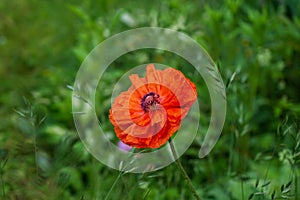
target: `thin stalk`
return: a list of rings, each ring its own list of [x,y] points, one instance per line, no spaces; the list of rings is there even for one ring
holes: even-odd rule
[[[295,200],[298,200],[298,180],[297,171],[298,170],[294,169],[294,177],[295,175],[294,179],[294,183],[295,187],[294,190],[295,196]]]
[[[242,196],[242,200],[244,200],[244,182],[245,181],[241,180],[241,188]]]
[[[111,187],[105,198],[105,200],[107,200],[109,197],[117,182],[118,182],[122,175],[122,171],[120,171],[117,177]]]
[[[172,153],[176,163],[184,178],[186,182],[187,183],[190,190],[195,198],[195,199],[200,200],[201,200],[200,196],[197,193],[195,188],[192,183],[192,182],[187,173],[183,167],[180,160],[178,156],[174,145],[171,139],[170,138],[169,143],[171,150]]]
[[[4,168],[6,164],[8,159],[5,159],[1,166],[0,177],[1,182],[2,186],[2,197],[3,195],[4,199],[8,199],[6,198],[5,189],[3,177]]]
[[[4,198],[5,200],[6,198],[5,191],[3,178],[2,173],[1,171],[0,176],[0,178],[2,186],[2,194]],[[1,170],[2,170],[2,169],[1,168]]]
[[[34,133],[34,142],[33,140],[34,144],[35,157],[35,161],[36,177],[36,183],[39,183],[39,174],[38,159],[38,152],[37,141],[37,137],[36,135],[37,133],[35,125],[33,123]]]

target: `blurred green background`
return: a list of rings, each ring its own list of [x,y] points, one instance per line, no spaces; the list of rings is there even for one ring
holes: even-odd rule
[[[175,163],[159,171],[142,174],[123,174],[100,163],[88,153],[79,139],[75,129],[71,112],[71,87],[82,61],[98,43],[119,32],[138,27],[153,26],[168,28],[186,33],[201,44],[217,64],[226,86],[227,98],[227,116],[224,129],[220,139],[211,153],[203,159],[198,158],[200,143],[197,138],[181,159],[198,192],[205,200],[288,199],[300,199],[300,122],[300,0],[255,0],[193,1],[189,0],[151,1],[90,0],[50,1],[28,0],[2,0],[0,4],[0,147],[0,199],[182,199],[192,199],[192,195],[179,173]],[[210,116],[210,102],[206,87],[201,78],[194,73],[185,61],[169,53],[146,50],[141,50],[127,54],[115,61],[108,70],[97,98],[105,113],[99,117],[104,128],[114,137],[113,130],[107,116],[110,105],[111,88],[124,72],[134,66],[151,62],[163,63],[179,69],[197,85],[201,110],[201,127],[198,135],[205,134]]]

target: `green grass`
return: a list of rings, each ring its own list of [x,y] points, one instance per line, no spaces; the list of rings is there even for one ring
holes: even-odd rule
[[[208,127],[210,116],[210,98],[203,79],[194,72],[186,61],[168,52],[141,50],[126,54],[118,59],[109,67],[97,93],[97,105],[104,108],[99,118],[104,129],[115,139],[112,127],[108,119],[111,90],[114,83],[130,68],[147,62],[156,62],[166,64],[179,69],[197,85],[201,114],[199,134],[194,142],[180,159],[198,192],[204,200],[232,200],[300,199],[299,167],[300,157],[300,92],[300,4],[298,0],[284,1],[259,1],[235,0],[213,1],[185,1],[181,0],[159,1],[108,1],[72,0],[67,3],[58,0],[50,1],[24,0],[14,1],[5,0],[0,2],[0,117],[0,199],[167,199],[193,199],[192,194],[181,176],[175,163],[158,171],[142,174],[121,173],[102,164],[89,154],[78,137],[73,121],[71,96],[72,92],[68,87],[73,84],[78,69],[82,61],[97,44],[115,34],[129,29],[148,26],[158,26],[184,32],[202,45],[217,64],[226,87],[227,99],[227,117],[221,137],[211,153],[203,159],[198,159],[199,142]],[[122,19],[126,15],[133,19],[133,23]]]

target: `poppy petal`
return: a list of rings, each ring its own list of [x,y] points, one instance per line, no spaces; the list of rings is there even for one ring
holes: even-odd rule
[[[144,79],[135,74],[128,76],[133,85],[125,92],[122,92],[114,101],[109,114],[109,118],[113,125],[117,136],[124,143],[133,147],[140,148],[158,148],[167,142],[172,135],[180,128],[181,122],[186,115],[197,98],[196,86],[179,71],[173,68],[169,68],[162,70],[156,70],[154,65],[151,64],[146,67],[146,75]]]

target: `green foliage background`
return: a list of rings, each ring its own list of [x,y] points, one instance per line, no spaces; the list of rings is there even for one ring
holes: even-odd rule
[[[171,54],[164,52],[146,50],[133,52],[118,59],[108,70],[97,95],[99,105],[106,110],[99,118],[105,130],[114,137],[113,130],[107,116],[110,105],[111,88],[124,72],[134,66],[145,63],[154,62],[163,63],[182,70],[197,86],[201,108],[201,127],[197,138],[181,159],[199,194],[206,200],[221,199],[300,199],[299,167],[300,157],[300,80],[300,2],[296,0],[261,0],[187,1],[179,0],[161,1],[79,0],[62,1],[14,0],[2,0],[0,4],[0,117],[0,199],[177,199],[192,199],[192,196],[174,164],[156,172],[141,174],[122,174],[100,163],[88,153],[79,139],[75,129],[71,112],[71,91],[68,86],[72,85],[81,62],[98,43],[119,32],[138,27],[153,26],[165,27],[184,32],[196,40],[206,49],[218,66],[226,87],[228,105],[226,122],[221,138],[211,153],[203,159],[198,159],[199,139],[207,128],[210,115],[210,100],[205,84],[194,72],[187,62]]]

